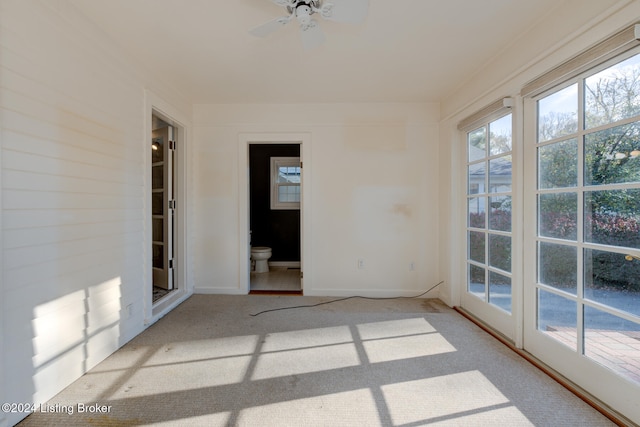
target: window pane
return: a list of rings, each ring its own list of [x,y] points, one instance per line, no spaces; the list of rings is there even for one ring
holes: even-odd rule
[[[498,268],[507,272],[511,272],[511,237],[493,234],[489,234],[489,264],[493,267]]]
[[[576,138],[552,144],[538,148],[538,185],[540,189],[544,189],[570,187],[575,187],[577,184],[578,146]]]
[[[548,96],[538,101],[538,141],[542,142],[568,135],[577,132],[578,126],[578,86],[575,84]]]
[[[162,137],[152,138],[152,163],[156,163],[161,162],[164,160],[164,152],[163,139]]]
[[[597,250],[584,249],[585,297],[592,300],[636,315],[640,317],[640,261],[633,259],[627,260],[623,254]]]
[[[489,198],[490,207],[489,228],[493,230],[509,232],[511,231],[511,196],[496,196]]]
[[[163,192],[153,192],[152,195],[152,215],[163,215],[164,209],[164,196]]]
[[[627,125],[615,127],[585,136],[585,185],[592,185],[621,183],[640,182],[640,122],[635,122]]]
[[[494,159],[489,162],[489,184],[490,192],[510,192],[512,185],[512,166],[511,155],[504,156]]]
[[[164,168],[163,164],[159,164],[161,165],[153,165],[152,168],[152,189],[163,189],[164,185]]]
[[[584,201],[585,231],[585,241],[623,247],[640,248],[640,189],[626,189],[624,190],[617,190],[585,192]]]
[[[489,124],[489,133],[490,155],[495,155],[511,151],[512,147],[512,115],[510,114]]]
[[[640,364],[640,353],[639,349],[640,325],[586,305],[584,311],[585,337],[585,355],[630,380],[640,383],[640,372],[637,368]]]
[[[486,214],[486,197],[477,197],[475,198],[470,198],[468,202],[468,226],[476,228],[486,228],[485,220]]]
[[[486,150],[486,127],[481,128],[468,133],[468,157],[469,161],[478,160],[487,157]]]
[[[278,190],[278,202],[300,202],[300,186],[279,186]]]
[[[153,218],[152,221],[152,240],[158,242],[162,242],[164,239],[164,219],[162,218]]]
[[[484,162],[474,164],[468,166],[468,190],[469,194],[479,194],[486,193],[485,185],[486,167],[486,163]]]
[[[611,123],[640,114],[640,55],[637,55],[585,79],[585,128],[590,128]]]
[[[489,302],[494,305],[510,313],[511,313],[511,279],[504,275],[494,272],[489,272]]]
[[[575,295],[577,287],[577,248],[569,246],[544,242],[540,242],[538,255],[539,269],[539,273],[538,281],[544,284],[564,291]]]
[[[543,194],[539,195],[539,236],[554,238],[576,241],[577,237],[577,210],[578,206],[577,193],[554,193],[552,194]]]
[[[470,231],[468,235],[469,255],[469,259],[481,263],[486,263],[485,256],[485,233],[479,232]]]
[[[468,292],[473,294],[484,300],[485,298],[485,269],[474,265],[469,264]]]
[[[152,265],[154,268],[158,268],[163,269],[164,267],[164,247],[160,245],[153,245],[152,248]]]
[[[277,183],[300,183],[300,168],[292,166],[278,166],[278,176]]]
[[[575,350],[577,347],[577,306],[576,302],[555,294],[539,289],[538,292],[538,320],[537,318],[538,329],[562,343]]]

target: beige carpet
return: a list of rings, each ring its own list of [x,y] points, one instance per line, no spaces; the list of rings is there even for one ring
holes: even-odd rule
[[[250,314],[266,309],[326,301],[321,298],[282,296],[196,296],[191,298],[51,400],[49,413],[33,413],[20,426],[100,426],[159,425],[232,426],[448,426],[610,426],[610,421],[454,311],[435,300],[350,300],[314,307],[271,312],[253,318]],[[98,404],[107,413],[90,413],[77,411],[79,405]],[[73,408],[73,414],[65,414],[65,408]]]

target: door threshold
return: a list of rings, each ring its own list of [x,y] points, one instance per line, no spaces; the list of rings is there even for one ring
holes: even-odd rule
[[[303,294],[302,290],[250,290],[249,295],[297,295],[302,296]]]

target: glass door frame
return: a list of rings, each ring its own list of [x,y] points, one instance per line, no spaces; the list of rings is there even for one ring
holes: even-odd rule
[[[639,386],[585,356],[583,339],[585,332],[583,311],[585,307],[594,306],[593,302],[587,300],[584,294],[585,281],[583,256],[584,250],[601,249],[601,245],[587,242],[583,235],[584,207],[583,195],[594,190],[594,186],[584,184],[584,146],[585,136],[596,131],[584,129],[584,79],[634,55],[640,54],[640,50],[636,48],[628,53],[620,55],[569,80],[533,97],[523,98],[524,156],[527,160],[524,166],[524,223],[529,225],[524,230],[524,245],[523,249],[524,261],[524,349],[597,398],[623,413],[630,414],[637,419],[640,418],[640,410],[636,402],[629,402],[629,396],[638,396]],[[538,242],[550,240],[539,235],[538,195],[543,193],[538,188],[539,165],[538,160],[538,101],[552,94],[560,91],[575,84],[578,89],[578,130],[566,138],[575,138],[578,149],[577,154],[577,180],[576,187],[569,188],[570,192],[577,192],[577,233],[576,240],[567,241],[567,246],[576,247],[577,259],[577,280],[575,296],[558,291],[557,295],[576,302],[576,322],[577,342],[575,348],[571,348],[538,329],[539,304],[538,299],[539,288],[549,291],[549,287],[539,283]],[[616,246],[609,248],[616,252],[621,252]],[[553,142],[560,142],[561,138],[555,138]]]

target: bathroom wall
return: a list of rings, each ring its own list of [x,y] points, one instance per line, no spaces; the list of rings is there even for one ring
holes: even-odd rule
[[[271,157],[300,157],[300,146],[296,144],[252,144],[249,151],[250,189],[250,228],[252,233],[251,237],[253,246],[266,246],[272,248],[272,256],[268,262],[300,262],[300,210],[271,210]]]
[[[328,104],[306,105],[198,105],[194,106],[194,147],[196,151],[195,244],[195,292],[218,293],[244,293],[240,280],[246,261],[240,257],[241,245],[249,244],[239,238],[240,176],[246,173],[246,166],[239,163],[242,142],[240,136],[246,134],[308,133],[311,139],[302,148],[303,155],[309,154],[310,164],[303,164],[309,178],[302,191],[308,191],[309,199],[303,210],[303,220],[308,222],[308,231],[301,237],[309,247],[303,255],[305,295],[408,295],[418,293],[438,282],[438,170],[438,104]]]

